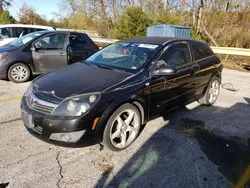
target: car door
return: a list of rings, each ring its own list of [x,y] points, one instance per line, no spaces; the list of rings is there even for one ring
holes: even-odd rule
[[[81,61],[83,61],[93,54],[97,51],[97,49],[93,49],[94,45],[91,42],[93,41],[89,40],[88,41],[88,36],[85,34],[75,33],[71,33],[69,37],[69,49],[70,57],[69,64]]]
[[[32,58],[37,72],[43,73],[46,72],[54,70],[67,65],[67,50],[66,52],[68,41],[68,34],[66,33],[52,33],[54,34],[49,34],[40,38],[39,40],[33,43]]]
[[[191,41],[189,42],[193,53],[193,57],[194,61],[198,64],[201,70],[200,71],[196,73],[197,85],[196,94],[197,98],[198,98],[205,93],[204,92],[213,74],[215,73],[219,66],[221,66],[220,61],[220,59],[216,56],[208,45],[204,43],[195,41]]]
[[[179,105],[184,104],[192,99],[195,92],[196,86],[196,81],[194,75],[195,72],[199,70],[199,66],[194,62],[192,61],[192,57],[190,49],[189,44],[183,41],[179,42],[173,43],[166,47],[161,54],[157,59],[154,66],[152,67],[151,71],[155,71],[163,65],[174,69],[175,73],[171,74],[167,74],[164,76],[152,76],[150,82],[150,109],[149,116],[152,117],[156,116],[164,110]]]

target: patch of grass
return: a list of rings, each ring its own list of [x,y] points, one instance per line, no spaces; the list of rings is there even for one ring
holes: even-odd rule
[[[246,67],[250,67],[250,57],[239,56],[229,55],[219,55],[219,57],[221,60],[225,68],[236,70],[243,71],[250,71],[246,69],[248,68]]]

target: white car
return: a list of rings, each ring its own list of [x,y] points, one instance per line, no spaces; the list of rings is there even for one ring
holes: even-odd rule
[[[17,24],[2,24],[4,25],[0,25],[0,46],[6,45],[7,44],[20,37],[33,32],[45,30],[55,30],[55,28],[47,26],[35,25]]]

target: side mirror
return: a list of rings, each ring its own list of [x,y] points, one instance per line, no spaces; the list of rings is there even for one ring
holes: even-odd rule
[[[166,66],[162,67],[161,67],[155,70],[154,69],[153,75],[158,76],[164,76],[176,74],[176,72],[177,72],[175,68],[165,67]]]
[[[161,76],[172,75],[177,73],[177,70],[174,68],[168,67],[166,62],[162,60],[156,62],[154,67],[153,70],[152,75],[155,76]]]
[[[39,42],[35,42],[37,43],[33,43],[30,49],[30,50],[34,52],[34,51],[38,51],[40,49]]]
[[[38,50],[34,47],[36,46],[33,46],[29,49],[33,52]]]

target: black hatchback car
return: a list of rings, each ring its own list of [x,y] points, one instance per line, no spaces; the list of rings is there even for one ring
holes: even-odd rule
[[[95,53],[98,49],[94,42],[89,38],[87,34],[67,31],[38,31],[24,36],[4,46],[0,47],[0,79],[5,79],[7,78],[12,81],[17,83],[24,82],[28,80],[32,74],[39,74],[54,70],[72,63],[85,60],[88,57]]]
[[[177,106],[186,104],[198,100],[201,104],[208,105],[212,105],[217,99],[220,89],[222,65],[219,59],[206,44],[197,41],[168,38],[143,37],[141,38],[135,38],[115,43],[101,50],[90,57],[85,61],[71,65],[66,68],[62,68],[56,71],[48,73],[34,80],[23,97],[21,103],[22,119],[28,131],[37,137],[45,141],[57,144],[65,144],[69,146],[82,146],[97,143],[101,143],[112,150],[117,151],[127,148],[137,137],[140,131],[141,126],[151,119],[160,115],[163,111]]]

